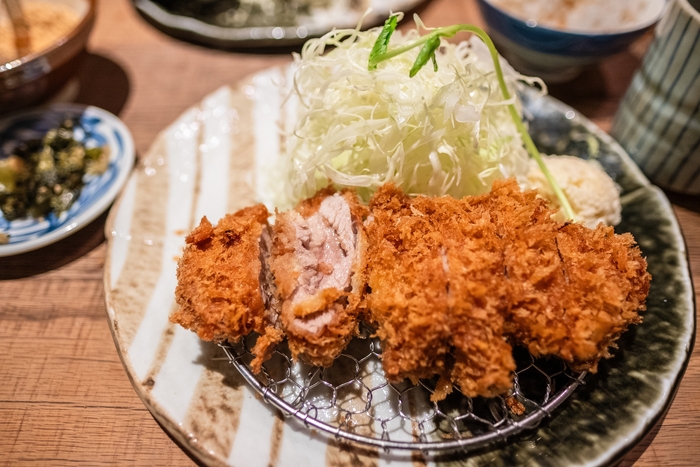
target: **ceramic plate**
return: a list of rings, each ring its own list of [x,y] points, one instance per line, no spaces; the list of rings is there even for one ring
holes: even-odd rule
[[[290,419],[284,420],[270,406],[254,395],[217,346],[199,341],[195,334],[167,322],[174,305],[176,261],[184,244],[184,236],[205,214],[212,220],[258,201],[266,201],[266,176],[280,147],[277,127],[286,117],[280,110],[282,95],[275,83],[285,82],[285,71],[273,69],[256,75],[235,89],[222,88],[188,111],[159,135],[140,167],[130,179],[108,221],[107,234],[109,240],[105,276],[106,301],[113,338],[135,390],[165,429],[206,464],[220,466],[335,466],[344,465],[401,466],[430,465],[491,466],[592,466],[613,464],[642,438],[669,406],[691,353],[695,326],[694,300],[683,238],[669,203],[661,191],[649,184],[629,158],[611,138],[572,109],[551,98],[534,98],[526,92],[524,101],[534,139],[543,151],[597,158],[622,187],[623,219],[618,231],[632,231],[648,260],[653,279],[644,321],[623,336],[613,358],[601,363],[598,375],[588,375],[583,386],[536,429],[521,436],[479,451],[442,457],[426,457],[419,453],[400,453],[342,445]]]
[[[156,27],[175,37],[190,40],[217,47],[229,48],[248,47],[275,47],[300,45],[311,37],[319,37],[334,28],[354,28],[368,8],[373,8],[363,22],[364,27],[370,27],[382,24],[391,12],[398,11],[410,12],[426,0],[330,0],[327,7],[313,9],[309,12],[300,14],[290,20],[279,19],[279,23],[255,27],[227,27],[206,22],[164,5],[172,2],[145,0],[134,0],[134,5],[144,18]],[[203,1],[201,9],[211,8],[211,1]],[[181,0],[181,3],[192,3],[188,0]]]
[[[110,158],[107,170],[99,176],[84,176],[85,185],[78,198],[69,209],[58,216],[52,213],[42,219],[29,218],[19,219],[9,222],[0,212],[0,232],[9,235],[9,244],[0,245],[0,257],[13,255],[34,250],[64,238],[88,224],[107,209],[126,182],[134,162],[134,146],[130,132],[120,119],[108,112],[96,107],[73,104],[56,104],[48,107],[24,112],[0,120],[0,158],[7,157],[18,142],[41,137],[50,129],[58,126],[69,115],[79,119],[84,131],[75,136],[88,146],[103,146],[109,151]]]

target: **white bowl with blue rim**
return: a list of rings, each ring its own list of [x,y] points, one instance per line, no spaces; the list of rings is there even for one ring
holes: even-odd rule
[[[572,3],[558,0],[477,0],[490,35],[505,58],[521,73],[540,77],[549,83],[565,82],[575,78],[585,67],[624,50],[653,26],[661,17],[665,7],[666,0],[585,0]]]
[[[43,218],[28,217],[9,221],[0,213],[0,234],[9,235],[9,243],[0,245],[0,257],[14,255],[38,249],[62,239],[77,231],[95,219],[109,207],[126,182],[133,166],[135,157],[133,140],[130,132],[123,122],[111,113],[97,107],[74,104],[55,104],[48,107],[18,113],[0,120],[0,158],[8,157],[19,142],[42,137],[49,129],[58,127],[68,116],[78,119],[84,131],[75,131],[74,138],[89,147],[103,146],[109,153],[109,165],[104,173],[97,175],[84,175],[84,185],[78,198],[67,211],[57,215],[53,212]]]

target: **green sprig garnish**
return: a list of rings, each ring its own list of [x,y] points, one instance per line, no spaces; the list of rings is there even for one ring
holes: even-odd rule
[[[392,15],[385,23],[375,43],[369,56],[368,69],[372,70],[377,68],[378,64],[404,53],[418,46],[423,45],[409,73],[412,78],[431,60],[435,71],[437,71],[437,62],[435,54],[440,45],[441,38],[450,38],[462,31],[472,33],[481,39],[486,45],[491,55],[500,89],[505,101],[510,100],[511,96],[503,76],[498,54],[490,37],[479,27],[468,24],[459,24],[435,29],[412,42],[392,50],[388,50],[389,41],[397,26],[398,20],[398,15]],[[557,197],[568,218],[574,220],[573,210],[565,194],[544,163],[517,110],[511,102],[508,109],[512,119],[522,138],[525,147],[530,156],[535,160]]]
[[[393,15],[386,20],[385,24],[374,45],[370,54],[370,58],[369,69],[372,70],[377,68],[377,63],[373,63],[372,57],[379,57],[386,54],[391,36],[396,28],[398,21],[398,15]]]

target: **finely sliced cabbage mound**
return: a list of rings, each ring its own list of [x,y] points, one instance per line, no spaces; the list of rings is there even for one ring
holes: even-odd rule
[[[377,70],[368,70],[368,57],[380,30],[361,31],[357,30],[336,30],[306,43],[300,55],[295,55],[296,69],[290,98],[298,102],[295,128],[285,139],[282,157],[284,188],[277,195],[277,207],[288,207],[331,183],[339,187],[356,187],[363,198],[368,199],[376,188],[387,182],[394,182],[406,192],[413,194],[465,196],[489,191],[493,180],[513,176],[524,183],[528,168],[528,154],[506,105],[514,102],[503,100],[491,57],[485,44],[476,37],[457,45],[444,41],[436,54],[438,71],[428,64],[412,79],[408,73],[418,53],[416,48],[379,64]],[[501,60],[507,85],[513,92],[520,81],[544,85],[540,80],[522,76]],[[420,38],[419,30],[415,29],[404,34],[397,30],[391,38],[390,50]]]

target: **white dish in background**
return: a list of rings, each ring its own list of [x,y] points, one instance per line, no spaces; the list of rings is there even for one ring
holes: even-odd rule
[[[31,251],[51,244],[68,236],[89,224],[108,208],[126,182],[133,166],[135,157],[133,139],[127,127],[119,118],[100,108],[75,104],[54,104],[47,107],[27,111],[12,115],[0,120],[0,142],[3,148],[10,147],[18,141],[41,137],[48,129],[57,127],[68,115],[77,116],[89,134],[82,140],[91,140],[91,144],[105,147],[109,154],[109,165],[105,173],[95,176],[86,176],[84,185],[78,198],[69,209],[58,216],[51,214],[43,219],[27,218],[7,221],[0,212],[0,233],[9,234],[10,240],[8,244],[0,245],[0,257],[9,256]]]
[[[613,359],[602,362],[600,373],[586,376],[585,383],[533,432],[497,445],[445,460],[416,453],[346,446],[292,419],[285,419],[248,386],[217,345],[200,341],[197,335],[169,322],[168,317],[175,306],[176,266],[187,234],[205,214],[213,223],[225,214],[267,199],[264,187],[281,144],[275,128],[287,116],[279,109],[285,93],[275,84],[285,80],[285,70],[271,69],[253,76],[235,89],[221,88],[188,110],[159,135],[130,180],[107,220],[106,233],[108,240],[104,282],[109,322],[116,348],[137,394],[164,429],[206,465],[231,467],[373,465],[378,467],[443,466],[456,464],[473,466],[500,465],[541,466],[564,465],[586,467],[614,464],[650,430],[669,405],[682,376],[695,335],[693,294],[682,236],[669,203],[661,191],[650,185],[622,149],[604,132],[570,108],[550,97],[532,99],[533,93],[525,93],[525,108],[534,118],[530,126],[536,143],[545,145],[547,153],[564,142],[563,151],[581,157],[596,157],[622,187],[624,202],[621,229],[631,231],[639,241],[654,279],[644,323],[623,336]],[[591,137],[599,143],[595,155],[588,154]]]

